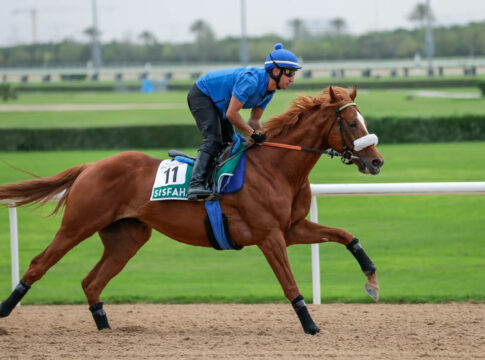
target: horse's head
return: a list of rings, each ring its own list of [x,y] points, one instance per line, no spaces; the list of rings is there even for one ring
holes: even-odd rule
[[[368,132],[367,127],[367,123],[354,102],[357,91],[356,87],[350,92],[341,88],[332,88],[331,85],[328,89],[328,94],[330,98],[330,103],[328,107],[332,108],[334,120],[331,123],[327,133],[327,142],[330,147],[344,155],[348,164],[353,163],[357,165],[360,172],[375,175],[379,173],[384,161],[376,147],[377,143],[377,136]]]

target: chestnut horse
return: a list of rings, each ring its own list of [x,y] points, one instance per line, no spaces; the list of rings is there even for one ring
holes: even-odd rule
[[[264,132],[268,141],[300,146],[313,152],[297,151],[264,146],[253,146],[247,153],[245,184],[239,192],[224,195],[221,200],[221,208],[228,218],[232,237],[239,246],[257,245],[263,253],[281,285],[286,298],[291,302],[306,333],[315,334],[320,330],[311,318],[290,267],[286,247],[295,244],[311,244],[331,241],[345,245],[357,260],[368,279],[366,290],[377,301],[378,287],[375,267],[362,248],[356,238],[345,230],[327,227],[307,220],[311,199],[309,173],[321,155],[317,152],[331,148],[343,154],[364,173],[378,174],[384,161],[376,148],[377,137],[367,132],[366,123],[355,104],[356,88],[351,91],[336,87],[329,87],[316,97],[302,95],[293,101],[286,113],[275,116],[265,123]],[[205,209],[203,202],[175,201],[149,201],[155,176],[161,160],[136,152],[124,152],[98,161],[70,168],[54,176],[0,186],[0,199],[14,199],[17,205],[45,201],[64,191],[54,212],[65,206],[61,227],[48,247],[33,259],[22,279],[9,297],[0,305],[0,317],[6,317],[30,288],[37,281],[72,248],[98,231],[104,246],[104,252],[100,260],[81,283],[98,329],[110,328],[99,296],[110,280],[117,275],[149,238],[153,229],[183,243],[198,246],[211,247],[204,225]]]

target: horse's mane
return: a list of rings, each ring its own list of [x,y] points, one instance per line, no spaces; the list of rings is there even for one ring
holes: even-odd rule
[[[298,122],[301,117],[301,114],[314,108],[318,108],[322,109],[330,105],[329,87],[328,87],[315,97],[308,94],[301,94],[295,99],[291,103],[286,112],[272,116],[264,125],[263,129],[266,136],[270,138],[276,136],[294,126]],[[332,88],[338,100],[342,100],[349,97],[349,93],[346,89],[335,87]],[[331,104],[335,105],[336,103]]]

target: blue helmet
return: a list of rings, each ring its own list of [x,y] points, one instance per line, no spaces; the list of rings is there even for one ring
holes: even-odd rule
[[[265,63],[265,70],[268,71],[272,70],[274,68],[284,68],[301,69],[301,66],[299,65],[297,57],[290,51],[283,48],[283,44],[279,43],[274,45],[274,49],[267,57]]]

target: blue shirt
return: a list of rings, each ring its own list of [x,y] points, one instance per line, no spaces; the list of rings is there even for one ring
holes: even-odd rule
[[[268,92],[267,89],[269,79],[267,72],[263,69],[255,67],[242,67],[212,71],[202,76],[196,83],[201,92],[210,97],[217,107],[222,119],[227,119],[226,114],[232,95],[243,104],[243,108],[249,108],[258,107],[264,110],[273,97],[274,92]]]

